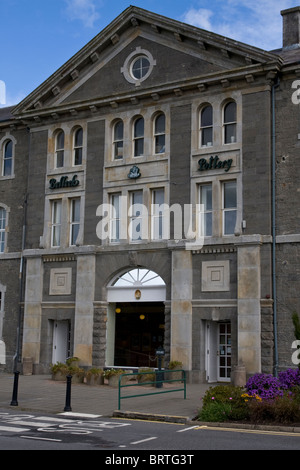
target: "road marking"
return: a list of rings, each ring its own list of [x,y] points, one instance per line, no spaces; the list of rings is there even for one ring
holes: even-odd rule
[[[132,445],[134,445],[142,443],[153,440],[157,439],[157,437],[153,437],[145,439],[139,441],[131,442]]]
[[[176,431],[177,432],[179,433],[191,430],[196,428],[200,428],[197,426],[194,426],[186,428]]]
[[[55,442],[62,442],[62,440],[56,439],[45,438],[30,436],[20,436],[20,438],[36,440],[50,441]]]
[[[0,426],[0,431],[13,432],[17,432],[15,433],[22,432],[30,431],[30,429],[18,428],[16,427]]]
[[[59,413],[59,415],[69,416],[76,417],[94,418],[98,418],[103,416],[101,415],[91,414],[81,413],[69,412],[65,412],[63,413]]]
[[[50,423],[41,422],[27,421],[23,421],[19,420],[21,421],[13,421],[13,424],[19,425],[23,425],[28,426],[41,428],[39,427],[50,427],[54,425]]]
[[[38,420],[37,419],[41,420],[48,421],[56,423],[73,423],[73,421],[69,419],[56,418],[52,417],[47,417],[41,416],[43,417],[36,417],[32,419]]]

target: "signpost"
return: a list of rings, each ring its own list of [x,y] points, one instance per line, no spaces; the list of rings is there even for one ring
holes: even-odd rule
[[[162,382],[164,377],[164,373],[161,371],[162,359],[165,355],[165,350],[161,347],[159,347],[156,351],[156,356],[158,359],[158,371],[156,371],[156,388],[161,388],[163,387],[163,383]]]

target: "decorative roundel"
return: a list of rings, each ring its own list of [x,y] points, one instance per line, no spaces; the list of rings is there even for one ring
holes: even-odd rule
[[[126,59],[124,65],[121,69],[121,73],[123,73],[125,79],[130,83],[134,84],[138,86],[145,80],[149,77],[152,72],[153,68],[156,64],[156,60],[154,60],[150,52],[138,46]]]

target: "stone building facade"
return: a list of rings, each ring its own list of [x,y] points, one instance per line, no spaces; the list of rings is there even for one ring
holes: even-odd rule
[[[283,49],[269,52],[130,6],[97,36],[38,88],[15,107],[0,109],[0,361],[1,367],[10,370],[25,358],[32,358],[34,373],[48,373],[50,364],[76,355],[84,367],[129,367],[156,366],[155,350],[161,346],[165,351],[165,366],[171,360],[181,361],[192,382],[230,381],[235,365],[244,364],[248,375],[261,371],[271,373],[291,365],[293,335],[292,312],[300,310],[298,291],[299,229],[298,203],[299,198],[297,153],[300,145],[298,100],[300,44],[299,7],[283,11]]]

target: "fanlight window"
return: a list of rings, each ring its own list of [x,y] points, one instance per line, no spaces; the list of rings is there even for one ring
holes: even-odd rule
[[[159,286],[165,286],[163,279],[156,273],[147,269],[137,268],[125,273],[117,278],[113,285],[115,287],[122,287],[126,286],[131,287],[136,287]]]

